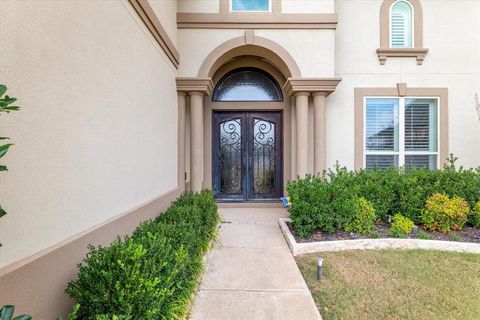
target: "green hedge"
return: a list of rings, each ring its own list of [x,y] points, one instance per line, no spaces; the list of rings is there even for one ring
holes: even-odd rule
[[[378,218],[387,221],[389,216],[400,213],[417,223],[421,222],[420,214],[425,206],[426,199],[435,193],[442,193],[452,197],[460,197],[466,200],[472,211],[480,197],[480,168],[467,170],[462,167],[456,168],[455,163],[457,159],[451,156],[448,165],[441,170],[414,169],[410,170],[398,169],[349,171],[345,168],[338,166],[322,175],[306,177],[289,183],[287,189],[292,204],[290,208],[292,222],[300,236],[309,236],[317,229],[329,232],[344,228],[352,218],[351,204],[354,199],[362,197],[369,201],[375,209]],[[473,224],[473,214],[468,223]]]
[[[177,319],[186,317],[192,296],[195,292],[203,269],[203,257],[211,242],[215,238],[219,218],[217,208],[211,192],[204,190],[200,193],[182,195],[162,214],[154,220],[145,222],[136,229],[132,236],[120,237],[109,246],[89,247],[90,251],[79,267],[78,278],[67,285],[66,293],[81,306],[76,314],[79,319]]]

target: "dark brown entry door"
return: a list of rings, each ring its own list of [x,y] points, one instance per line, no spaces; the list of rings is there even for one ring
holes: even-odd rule
[[[220,200],[233,200],[240,201],[278,199],[282,194],[283,184],[282,179],[282,113],[278,111],[269,112],[213,112],[213,188],[216,198]]]

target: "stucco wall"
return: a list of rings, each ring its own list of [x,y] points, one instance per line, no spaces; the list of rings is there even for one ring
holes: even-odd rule
[[[10,136],[15,145],[4,159],[9,168],[8,173],[1,173],[0,202],[10,214],[0,219],[0,266],[4,266],[54,244],[175,188],[177,184],[177,98],[175,84],[176,70],[150,34],[129,3],[125,1],[31,1],[0,1],[0,38],[2,42],[0,53],[1,82],[7,84],[11,95],[19,98],[18,103],[22,107],[22,111],[2,117],[0,134]]]
[[[335,40],[336,44],[336,73],[343,79],[336,91],[327,100],[327,165],[332,167],[337,159],[342,164],[353,168],[354,128],[354,87],[395,87],[396,83],[406,82],[409,87],[445,87],[449,89],[449,113],[450,151],[460,158],[459,162],[468,167],[480,165],[480,124],[474,103],[474,95],[480,91],[480,34],[479,30],[480,1],[422,1],[424,17],[424,46],[430,50],[425,59],[423,65],[417,66],[415,58],[389,58],[383,66],[379,64],[376,50],[379,46],[379,14],[382,0],[336,0],[336,6],[339,22]]]
[[[282,0],[281,2],[282,12],[285,13],[335,13],[335,0]]]
[[[182,12],[213,13],[218,13],[220,9],[219,8],[219,0],[178,0],[178,12]]]
[[[149,3],[156,15],[162,26],[175,46],[177,45],[177,25],[176,21],[177,5],[177,0],[148,0]]]
[[[285,30],[255,30],[255,35],[266,38],[275,42],[287,50],[296,62],[300,70],[303,77],[333,77],[335,74],[335,36],[333,30]],[[178,46],[182,61],[179,70],[179,76],[193,77],[197,76],[201,65],[207,56],[218,46],[225,42],[234,38],[244,36],[246,31],[238,29],[211,29],[207,30],[203,29],[182,29],[178,31]]]
[[[300,69],[302,77],[333,77],[335,74],[335,35],[334,30],[257,30],[256,35],[267,38],[279,44],[290,53],[298,65]]]

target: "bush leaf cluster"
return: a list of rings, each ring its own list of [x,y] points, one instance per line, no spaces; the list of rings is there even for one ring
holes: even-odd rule
[[[17,98],[11,97],[6,94],[7,90],[6,86],[0,83],[0,115],[3,114],[8,113],[12,111],[17,111],[21,108],[17,106],[12,106],[11,104],[17,101]],[[4,157],[7,153],[13,144],[11,143],[6,143],[4,144],[0,144],[0,158]],[[8,213],[0,206],[0,218]],[[0,165],[0,171],[7,171],[7,165]],[[0,136],[0,140],[9,140],[9,137],[4,137]]]
[[[463,199],[459,197],[453,197],[451,200],[448,195],[436,193],[427,199],[425,208],[422,213],[422,221],[425,228],[434,231],[439,231],[447,234],[451,229],[460,231],[466,222],[470,210],[467,202]]]
[[[361,234],[367,234],[373,231],[375,227],[376,213],[373,207],[365,198],[361,197],[362,198],[355,198],[355,200],[351,202],[352,219],[347,223],[345,227],[345,231],[350,232],[355,232]]]
[[[468,218],[468,223],[474,225],[474,221],[480,222],[480,214],[474,215],[478,210],[473,210],[480,199],[480,168],[472,169],[457,168],[455,164],[457,160],[452,154],[442,170],[414,169],[394,168],[351,171],[338,165],[322,174],[303,178],[290,182],[286,187],[292,204],[290,208],[292,222],[299,236],[308,237],[316,230],[327,232],[332,232],[336,229],[343,229],[353,218],[352,202],[359,198],[363,198],[369,202],[375,210],[377,219],[387,222],[390,216],[400,212],[416,224],[422,223],[421,215],[425,207],[427,199],[435,193],[445,194],[452,198],[457,197],[465,199],[468,204],[471,213]]]
[[[414,223],[410,218],[406,217],[401,214],[394,214],[393,219],[390,230],[390,234],[396,237],[402,237],[405,235],[412,233],[414,227]]]
[[[215,237],[219,218],[216,205],[211,192],[203,190],[201,193],[181,195],[165,212],[155,219],[142,223],[134,232],[132,236],[119,237],[114,242],[107,246],[90,247],[87,256],[79,266],[78,278],[68,284],[66,291],[70,297],[78,303],[77,319],[171,319],[184,318],[193,294],[196,290],[203,267],[203,257],[211,242]]]
[[[26,314],[14,317],[14,314],[15,306],[11,305],[5,305],[0,308],[0,320],[31,320],[32,318],[30,315],[26,315]]]

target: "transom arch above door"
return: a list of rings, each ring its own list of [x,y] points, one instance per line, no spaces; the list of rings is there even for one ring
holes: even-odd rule
[[[268,73],[258,68],[246,67],[242,67],[230,71],[221,78],[216,85],[213,94],[212,100],[218,102],[279,102],[283,101],[283,93],[281,88],[277,81]]]

